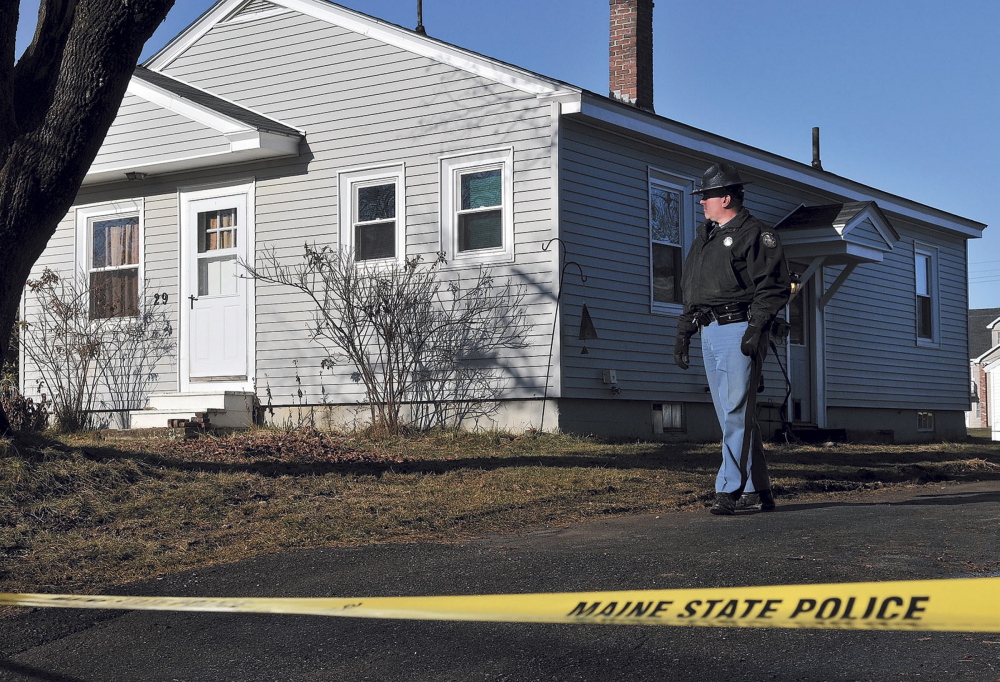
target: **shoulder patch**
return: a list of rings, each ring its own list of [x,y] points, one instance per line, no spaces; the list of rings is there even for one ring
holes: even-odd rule
[[[771,248],[775,248],[777,245],[777,239],[773,233],[769,232],[763,232],[761,235],[761,240],[766,247]]]

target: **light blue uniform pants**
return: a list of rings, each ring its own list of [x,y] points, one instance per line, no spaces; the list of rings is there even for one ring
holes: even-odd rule
[[[716,480],[716,491],[729,493],[750,492],[771,489],[759,426],[756,417],[756,396],[760,359],[753,359],[742,354],[740,344],[749,323],[743,322],[721,325],[715,321],[701,329],[702,351],[708,381],[718,419],[723,432],[722,461]]]

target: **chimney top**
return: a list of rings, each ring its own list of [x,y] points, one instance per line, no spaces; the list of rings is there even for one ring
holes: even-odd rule
[[[653,0],[610,0],[609,83],[610,97],[648,111],[653,111],[653,45],[652,24]]]

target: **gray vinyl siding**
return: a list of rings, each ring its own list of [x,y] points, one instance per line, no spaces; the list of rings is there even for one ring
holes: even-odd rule
[[[294,12],[217,26],[165,69],[166,73],[306,132],[303,159],[272,163],[267,174],[256,173],[256,228],[258,255],[270,247],[288,265],[300,260],[304,243],[339,244],[338,172],[394,164],[405,164],[406,255],[421,255],[428,264],[441,248],[439,213],[439,159],[444,156],[513,147],[513,204],[515,264],[492,267],[498,278],[513,276],[526,283],[533,327],[529,348],[504,352],[499,359],[508,376],[505,398],[541,397],[549,358],[553,283],[551,254],[541,252],[541,242],[553,236],[550,104],[513,89]],[[269,390],[272,405],[363,400],[363,387],[350,378],[354,368],[342,363],[330,371],[319,369],[325,353],[308,335],[314,313],[303,295],[274,285],[256,284],[257,382],[262,401]],[[443,275],[470,277],[471,269],[446,268]]]
[[[139,157],[143,164],[162,162],[195,156],[224,153],[229,150],[229,141],[218,132],[178,114],[170,112],[131,94],[126,94],[117,116],[94,162],[94,167],[115,167],[125,165]]]
[[[567,268],[563,297],[564,398],[619,399],[696,402],[709,402],[706,379],[701,364],[699,337],[692,341],[692,368],[685,372],[675,366],[672,359],[677,314],[653,312],[650,297],[650,246],[648,192],[649,167],[690,180],[700,179],[701,171],[713,161],[677,152],[566,120],[561,149],[561,228],[568,259],[580,264],[588,281],[582,283],[575,268]],[[757,216],[772,224],[799,205],[800,200],[757,187],[748,200],[748,207]],[[770,358],[766,367],[764,401],[779,402],[784,394],[779,367]],[[582,307],[586,303],[599,338],[586,343],[588,354],[582,354],[583,342],[578,339]],[[604,369],[615,369],[622,392],[616,395],[603,382]],[[704,219],[695,202],[690,230]]]
[[[848,242],[861,245],[867,247],[882,250],[886,249],[886,241],[877,231],[870,221],[865,220],[847,233],[846,238]]]
[[[563,294],[564,396],[613,399],[610,389],[602,383],[602,369],[615,369],[623,398],[656,400],[707,401],[697,336],[692,347],[693,369],[684,372],[674,367],[671,359],[676,315],[651,313],[647,192],[647,169],[651,166],[682,177],[699,178],[702,169],[713,161],[612,135],[585,125],[567,122],[562,144],[561,223],[569,260],[580,263],[588,279],[585,284],[569,268]],[[861,264],[826,307],[826,385],[828,405],[912,409],[967,409],[965,250],[962,238],[945,236],[931,226],[917,226],[897,216],[888,217],[902,237],[882,264]],[[917,345],[913,255],[914,241],[937,250],[939,337],[935,347]],[[773,225],[800,204],[815,205],[844,199],[806,191],[794,195],[759,180],[747,188],[747,206],[754,215]],[[772,357],[768,360],[765,401],[780,402],[785,383]],[[853,228],[847,240],[867,246],[884,248],[885,242],[867,221]],[[582,303],[586,302],[600,339],[587,342],[588,355],[581,355],[583,343],[578,338]],[[825,285],[830,286],[842,268],[825,267]],[[695,225],[703,219],[696,204]]]
[[[881,264],[860,265],[832,299],[826,309],[827,345],[826,373],[828,405],[845,407],[968,410],[966,253],[964,241],[905,221],[890,214],[889,218],[902,237]],[[937,255],[937,298],[935,302],[939,315],[938,337],[935,344],[921,345],[917,342],[914,255],[915,243],[934,249]],[[827,284],[831,283],[839,271],[837,267],[826,272]]]
[[[163,309],[166,313],[175,338],[178,327],[178,291],[177,282],[178,258],[176,245],[178,234],[176,190],[172,182],[165,183],[160,179],[149,179],[141,184],[119,183],[85,189],[78,195],[75,205],[60,223],[42,255],[32,268],[30,279],[36,279],[47,267],[63,278],[73,277],[77,269],[76,240],[76,212],[78,207],[114,202],[123,198],[141,200],[144,233],[140,257],[142,277],[140,296],[145,301],[157,293],[166,294],[168,303]],[[177,352],[159,362],[155,370],[157,378],[152,390],[165,392],[177,390]],[[38,398],[38,373],[29,362],[25,362],[22,383],[26,395]],[[26,320],[37,315],[37,303],[30,292],[26,292],[24,301]],[[100,410],[105,396],[98,391],[94,405]]]

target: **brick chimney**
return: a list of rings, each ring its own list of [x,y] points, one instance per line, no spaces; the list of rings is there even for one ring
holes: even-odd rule
[[[610,23],[609,88],[611,97],[649,111],[653,111],[653,41],[652,28],[653,0],[610,0]]]

